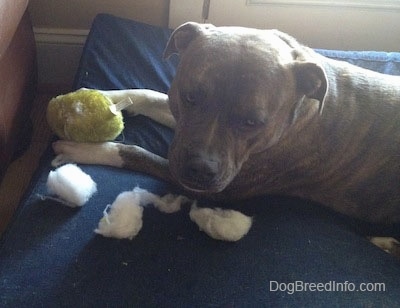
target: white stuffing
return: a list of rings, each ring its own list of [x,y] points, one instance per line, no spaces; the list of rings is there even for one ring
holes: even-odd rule
[[[183,204],[190,202],[190,199],[185,196],[181,195],[167,194],[162,197],[147,191],[147,190],[136,187],[133,191],[140,194],[140,203],[142,206],[146,206],[150,204],[153,204],[155,208],[162,212],[167,213],[174,213],[180,211]]]
[[[108,205],[104,211],[104,216],[100,221],[98,227],[95,232],[106,237],[112,237],[121,239],[125,238],[132,239],[138,234],[143,224],[142,218],[143,212],[143,207],[152,204],[158,209],[165,213],[172,213],[180,210],[182,205],[191,201],[186,196],[169,194],[162,197],[137,187],[132,191],[124,192],[119,195],[112,205]],[[198,208],[195,201],[189,213],[190,219],[198,225],[200,229],[214,239],[226,241],[237,241],[247,234],[251,227],[252,223],[252,218],[234,210],[226,210],[218,208]]]
[[[168,194],[164,196],[155,200],[153,204],[160,211],[166,213],[173,213],[181,210],[181,206],[185,203],[190,202],[190,200],[186,197],[182,195],[178,195],[178,196],[172,194]]]
[[[132,239],[138,234],[142,227],[143,223],[142,219],[143,213],[143,207],[153,203],[156,208],[165,213],[171,213],[181,210],[181,204],[190,200],[183,196],[179,196],[168,194],[162,197],[137,187],[132,191],[124,192],[119,195],[113,203],[112,205],[107,205],[106,209],[103,211],[104,217],[101,219],[95,232],[106,237],[111,237],[121,239]]]
[[[212,238],[217,240],[232,241],[237,241],[247,234],[251,227],[252,223],[252,218],[234,210],[226,210],[218,208],[213,209],[211,208],[199,208],[194,204],[191,209],[189,214],[192,221],[198,225],[201,231],[203,231]]]
[[[109,204],[103,212],[104,216],[99,222],[98,227],[95,232],[106,237],[111,237],[121,239],[127,238],[131,240],[138,234],[142,227],[143,223],[142,219],[143,211],[143,207],[140,206],[140,194],[133,191],[128,191],[120,194],[118,196],[111,206]]]
[[[103,212],[103,218],[98,222],[98,227],[95,232],[105,237],[111,237],[121,239],[133,239],[140,231],[143,225],[143,207],[152,204],[160,211],[166,213],[173,213],[181,210],[182,204],[193,202],[185,196],[169,194],[162,197],[137,187],[131,191],[127,191],[119,194],[113,203],[107,206]],[[198,225],[200,229],[214,239],[228,241],[237,241],[247,234],[251,227],[252,223],[252,218],[234,210],[226,210],[218,208],[198,208],[194,202],[189,213],[190,219]],[[80,168],[73,164],[67,164],[49,173],[47,181],[47,187],[49,192],[58,196],[61,200],[55,199],[71,207],[83,206],[92,196],[97,190],[97,185],[88,174],[84,173]]]
[[[82,171],[79,167],[74,164],[68,164],[58,168],[54,171],[50,171],[47,181],[47,188],[50,194],[55,194],[60,198],[62,203],[71,207],[83,206],[92,196],[97,190],[97,186],[90,176]]]
[[[146,190],[139,187],[135,187],[133,190],[134,193],[137,194],[140,200],[140,205],[142,206],[146,206],[154,203],[157,198],[159,198],[160,197]]]

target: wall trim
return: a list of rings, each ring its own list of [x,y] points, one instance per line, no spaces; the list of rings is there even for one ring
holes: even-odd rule
[[[62,85],[68,87],[72,85],[76,71],[78,67],[83,48],[89,32],[89,30],[81,29],[49,28],[34,27],[34,31],[37,50],[39,85],[44,85],[57,86]]]
[[[67,44],[84,45],[89,32],[89,30],[83,29],[56,28],[33,27],[33,30],[35,35],[35,39],[37,43],[48,44]]]
[[[321,0],[318,1],[314,0],[246,0],[246,5],[250,6],[257,5],[283,5],[314,6],[336,7],[353,8],[374,9],[393,10],[400,10],[400,0],[352,0],[354,1],[340,0],[333,1]]]

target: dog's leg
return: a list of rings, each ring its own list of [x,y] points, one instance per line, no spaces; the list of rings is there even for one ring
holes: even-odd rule
[[[168,164],[168,160],[152,153],[138,146],[121,144],[111,142],[99,143],[82,143],[60,140],[53,143],[53,148],[57,156],[51,163],[55,167],[68,163],[95,164],[124,168],[149,174],[170,182],[174,183],[170,174]],[[140,114],[149,117],[158,122],[171,128],[175,128],[175,121],[170,111],[168,103],[168,95],[151,90],[139,89],[131,89],[127,90],[121,90],[99,91],[110,98],[114,104],[129,97],[134,103],[126,109],[127,113],[132,116]]]
[[[128,114],[132,116],[140,114],[148,117],[168,127],[173,128],[175,127],[175,121],[171,113],[168,103],[168,97],[166,94],[151,90],[143,89],[129,89],[125,90],[117,90],[99,91],[111,99],[113,103],[117,103],[123,99],[130,98],[133,104],[125,109]]]
[[[138,146],[121,144],[112,142],[98,143],[79,143],[61,140],[53,143],[53,149],[57,155],[51,164],[55,167],[67,163],[95,164],[106,165],[115,167],[124,168],[148,174],[157,177],[170,183],[176,184],[169,171],[168,160],[150,152]]]

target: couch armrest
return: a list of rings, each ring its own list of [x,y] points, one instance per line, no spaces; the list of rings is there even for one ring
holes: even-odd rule
[[[0,18],[1,22],[0,33],[0,59],[6,51],[13,37],[19,23],[27,7],[29,0],[0,0]]]
[[[29,16],[26,10],[28,0],[0,0],[0,17],[2,22],[0,28],[0,182],[9,163],[28,146],[31,133],[29,116],[36,85],[36,51],[33,31]]]

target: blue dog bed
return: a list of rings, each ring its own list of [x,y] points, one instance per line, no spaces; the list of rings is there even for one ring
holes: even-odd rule
[[[150,207],[144,209],[144,227],[133,241],[104,238],[94,233],[105,206],[113,202],[118,194],[138,186],[161,195],[171,192],[179,193],[179,189],[143,174],[102,166],[79,166],[97,182],[98,192],[83,208],[74,209],[63,206],[53,201],[43,201],[37,196],[47,194],[45,185],[54,155],[50,148],[44,155],[29,192],[20,206],[14,220],[0,241],[0,307],[229,307],[294,306],[311,307],[317,305],[328,307],[400,306],[400,262],[371,244],[364,238],[367,234],[398,235],[399,227],[372,225],[344,217],[311,202],[279,196],[264,196],[233,204],[210,204],[216,206],[228,206],[235,207],[254,217],[254,224],[248,235],[234,244],[213,240],[203,233],[190,221],[187,209],[174,214],[163,214]],[[105,89],[145,88],[166,92],[174,75],[178,58],[162,61],[162,52],[171,30],[103,14],[96,17],[86,43],[75,82],[75,88],[83,87]],[[170,130],[142,116],[126,119],[126,127],[120,141],[137,144],[165,157],[173,134]],[[318,50],[322,54],[386,73],[400,75],[400,57],[399,53],[353,52]]]

